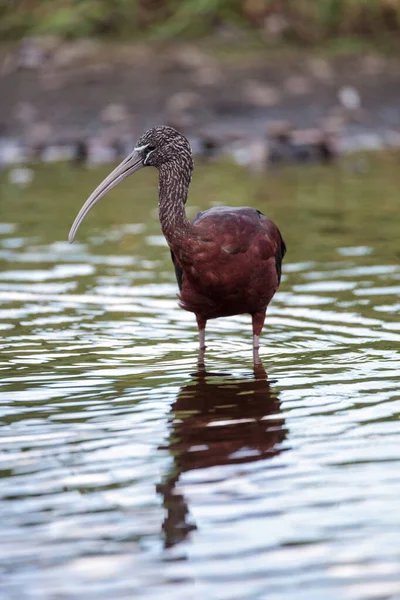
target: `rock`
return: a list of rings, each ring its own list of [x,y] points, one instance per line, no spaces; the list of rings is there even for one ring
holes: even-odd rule
[[[197,108],[203,104],[203,101],[200,95],[194,92],[186,91],[182,91],[184,92],[179,92],[173,95],[167,100],[166,107],[167,112],[172,114],[176,114],[190,109]]]
[[[16,63],[15,58],[12,54],[11,52],[7,52],[2,58],[0,61],[0,77],[4,77],[8,75],[14,71],[16,67]]]
[[[271,164],[284,163],[328,163],[335,159],[338,154],[337,147],[335,143],[334,137],[318,129],[290,130],[287,128],[270,137],[268,145],[268,160]]]
[[[40,68],[43,64],[46,56],[44,51],[38,43],[35,38],[26,38],[22,40],[18,49],[17,62],[17,68],[25,69],[30,70],[34,70]]]
[[[49,143],[44,146],[42,150],[41,154],[39,158],[44,162],[48,163],[55,162],[72,160],[75,151],[74,144],[63,142],[59,142],[57,143]]]
[[[126,106],[122,104],[108,104],[101,112],[101,118],[103,122],[108,123],[120,123],[124,121],[128,120],[129,116],[128,110]]]
[[[72,164],[76,167],[82,167],[86,166],[88,161],[89,155],[89,145],[85,139],[79,139],[74,143],[74,148],[72,160]]]
[[[328,61],[322,58],[311,58],[308,62],[308,66],[309,70],[314,77],[322,81],[328,82],[332,80],[334,76],[334,73],[332,68]]]
[[[337,134],[342,132],[345,126],[345,118],[340,114],[331,114],[321,119],[320,123],[320,127],[322,131],[328,134]]]
[[[338,98],[342,106],[347,110],[354,111],[360,108],[361,104],[361,100],[359,92],[354,87],[350,86],[344,86],[339,90],[338,94]]]
[[[400,131],[392,130],[391,131],[387,131],[385,135],[385,142],[389,148],[400,148]]]
[[[41,86],[42,90],[47,91],[52,91],[60,89],[66,85],[66,80],[65,76],[59,71],[50,68],[43,70],[40,74],[40,78]]]
[[[362,60],[362,65],[364,73],[368,75],[376,75],[382,73],[384,69],[387,62],[383,57],[368,55],[370,56],[365,56]]]
[[[184,45],[179,47],[173,52],[172,59],[176,66],[178,66],[189,69],[198,69],[204,67],[209,66],[212,59],[202,52],[197,48],[193,46],[188,45]]]
[[[293,131],[293,125],[289,121],[281,120],[277,120],[273,121],[269,121],[267,124],[266,129],[267,136],[274,138],[281,138],[288,139]]]
[[[194,92],[186,91],[182,91],[171,96],[167,101],[165,108],[166,119],[169,125],[178,129],[185,128],[195,125],[198,120],[200,115],[205,112],[204,102],[201,96]]]
[[[201,67],[195,70],[192,77],[195,83],[199,85],[206,86],[212,86],[216,85],[222,81],[223,75],[221,69],[216,66],[209,64]]]
[[[341,117],[346,123],[354,122],[359,123],[368,121],[369,119],[368,113],[361,107],[361,98],[357,89],[351,86],[343,86],[337,94],[340,104],[331,110],[330,114],[337,117]]]
[[[28,158],[26,154],[26,149],[18,140],[11,138],[2,138],[0,145],[0,168],[4,166],[24,162]]]
[[[289,76],[284,82],[284,88],[289,94],[296,95],[303,95],[311,91],[311,85],[310,80],[303,76]]]
[[[165,70],[173,70],[178,67],[192,71],[191,77],[194,82],[199,85],[215,85],[221,80],[222,72],[215,60],[199,50],[199,49],[189,45],[186,45],[178,50],[174,49],[173,53],[168,53],[163,57],[161,57],[161,64]]]
[[[29,152],[30,156],[33,160],[38,161],[43,160],[44,151],[52,133],[52,128],[48,123],[42,122],[36,122],[29,126],[28,127],[26,135],[26,142],[29,148]]]
[[[266,168],[268,163],[268,148],[264,140],[260,139],[254,139],[251,143],[248,149],[249,155],[249,162],[248,167],[250,171],[255,174],[263,172]]]
[[[249,140],[242,140],[232,145],[230,149],[230,153],[234,161],[238,164],[246,167],[253,173],[258,173],[262,172],[266,169],[268,162],[268,148],[263,139],[256,138]]]
[[[99,49],[99,44],[94,40],[83,39],[79,40],[76,40],[72,42],[65,42],[54,52],[52,60],[54,66],[61,68],[67,67],[76,62],[95,56]]]
[[[44,143],[48,141],[52,133],[52,128],[48,123],[44,122],[36,122],[29,128],[28,133],[28,138],[31,143]]]
[[[118,58],[125,64],[135,66],[147,66],[151,60],[156,60],[157,58],[162,61],[164,56],[161,57],[157,46],[153,49],[149,44],[137,42],[133,44],[125,44],[121,47],[118,47]]]
[[[29,124],[33,122],[36,116],[37,112],[36,108],[31,103],[27,102],[19,102],[16,106],[14,113],[14,117],[20,124],[25,125]]]
[[[254,105],[262,107],[272,107],[279,103],[281,96],[279,90],[275,87],[264,84],[256,80],[247,80],[244,85],[243,94],[245,99]]]
[[[272,14],[265,18],[264,24],[264,28],[265,37],[277,39],[281,38],[289,26],[287,19],[283,15],[277,14]]]
[[[55,36],[42,36],[40,37],[30,37],[22,39],[17,51],[16,64],[17,68],[32,70],[37,70],[50,63],[56,49],[61,44],[60,39]]]

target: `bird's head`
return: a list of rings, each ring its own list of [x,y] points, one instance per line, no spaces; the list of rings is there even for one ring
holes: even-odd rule
[[[160,169],[164,167],[175,172],[181,171],[187,178],[187,183],[189,183],[193,167],[192,153],[188,140],[176,130],[167,126],[160,126],[148,130],[138,140],[133,151],[106,177],[85,202],[78,214],[71,228],[69,235],[69,243],[73,242],[77,231],[82,221],[94,205],[115,186],[130,175],[145,167],[152,166]]]
[[[191,149],[188,140],[180,133],[171,127],[167,126],[162,126],[150,129],[143,134],[136,143],[135,150],[139,155],[143,162],[143,166],[153,166],[159,168],[164,164],[173,163],[177,161],[182,165],[183,161],[188,168],[192,169],[192,158]]]

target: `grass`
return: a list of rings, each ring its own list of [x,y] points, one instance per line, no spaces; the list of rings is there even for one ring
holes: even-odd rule
[[[400,29],[400,0],[178,0],[67,0],[13,0],[0,0],[0,35],[2,39],[17,39],[26,35],[56,35],[66,39],[93,36],[129,39],[145,36],[154,39],[175,39],[179,37],[203,37],[223,27],[238,31],[243,30],[259,31],[263,37],[274,38],[271,29],[274,21],[280,32],[276,37],[294,43],[309,45],[332,39],[348,39],[354,36],[362,39],[397,37]]]

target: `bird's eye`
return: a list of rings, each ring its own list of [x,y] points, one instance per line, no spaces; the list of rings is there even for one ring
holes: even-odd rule
[[[151,144],[149,144],[146,149],[147,152],[152,151],[154,151],[156,148],[156,146]]]

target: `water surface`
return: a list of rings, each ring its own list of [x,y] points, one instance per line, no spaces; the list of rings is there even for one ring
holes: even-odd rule
[[[74,171],[63,165],[37,167],[32,185],[22,189],[7,183],[6,173],[1,175],[0,272],[0,384],[1,452],[0,556],[1,598],[24,600],[64,598],[271,600],[395,599],[400,597],[400,391],[400,290],[398,196],[400,178],[395,154],[327,169],[287,169],[255,178],[228,163],[197,168],[189,200],[191,214],[214,204],[254,205],[276,221],[289,245],[281,288],[269,310],[260,349],[265,371],[252,369],[250,317],[240,316],[208,323],[206,373],[197,369],[197,334],[193,316],[178,308],[173,270],[156,215],[156,173],[145,170],[104,199],[81,227],[75,245],[66,244],[67,233],[79,206],[108,170]]]

